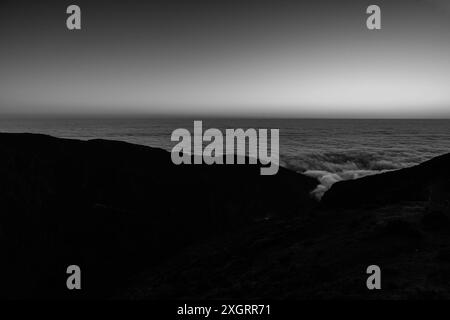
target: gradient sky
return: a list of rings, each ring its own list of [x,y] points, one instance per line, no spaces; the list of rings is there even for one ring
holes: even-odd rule
[[[233,0],[137,1],[2,1],[0,5],[0,114],[124,114],[177,115],[303,117],[370,117],[433,118],[450,117],[450,0],[332,1]],[[367,31],[365,10],[369,4],[378,4],[382,10],[382,31]],[[66,30],[66,7],[77,3],[82,9],[82,31]]]

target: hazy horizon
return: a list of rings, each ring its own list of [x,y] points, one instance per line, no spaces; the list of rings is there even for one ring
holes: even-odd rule
[[[381,120],[412,120],[450,120],[450,115],[447,117],[435,116],[437,117],[422,117],[388,116],[384,117],[380,116],[350,116],[346,115],[330,116],[299,116],[295,114],[291,115],[276,114],[272,115],[240,114],[235,115],[229,114],[212,114],[208,113],[200,114],[189,113],[183,114],[178,113],[174,114],[163,113],[159,114],[153,113],[64,113],[53,112],[49,113],[0,113],[0,117],[4,119],[65,119],[149,119],[183,119],[194,120],[211,119],[236,120],[240,119],[247,120],[263,120],[267,119],[274,120]]]
[[[247,120],[263,120],[267,119],[276,120],[381,120],[403,120],[407,121],[422,120],[450,120],[450,116],[446,117],[380,117],[338,116],[334,117],[330,116],[303,117],[295,115],[283,115],[277,114],[275,117],[270,115],[258,115],[250,114],[246,115],[240,114],[235,116],[227,114],[222,115],[220,114],[178,114],[130,113],[60,113],[54,112],[56,113],[0,113],[0,117],[4,119],[62,119],[141,119],[185,119],[190,120],[225,119],[236,120],[240,119]]]

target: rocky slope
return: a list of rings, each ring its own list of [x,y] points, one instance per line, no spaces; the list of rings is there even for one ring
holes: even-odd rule
[[[271,221],[264,221],[226,237],[217,237],[212,241],[192,246],[158,266],[150,269],[133,279],[133,285],[115,298],[122,299],[285,299],[450,299],[450,221],[441,217],[427,217],[426,202],[401,202],[396,204],[364,209],[317,209],[311,217],[293,219],[277,218]],[[368,290],[366,286],[366,268],[371,265],[378,265],[381,269],[381,290]]]

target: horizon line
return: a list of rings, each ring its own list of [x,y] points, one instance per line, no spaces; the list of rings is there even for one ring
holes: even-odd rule
[[[55,113],[23,114],[22,113],[12,114],[0,114],[0,119],[4,118],[29,119],[90,119],[95,119],[99,118],[108,119],[116,119],[120,118],[129,119],[186,119],[197,120],[208,119],[253,120],[336,120],[450,120],[450,116],[442,117],[389,117],[377,116],[373,117],[367,116],[344,117],[340,116],[335,117],[305,116],[303,117],[294,115],[290,116],[286,115],[236,115],[186,114],[177,115],[173,114],[161,114],[117,113],[67,113],[69,114]]]

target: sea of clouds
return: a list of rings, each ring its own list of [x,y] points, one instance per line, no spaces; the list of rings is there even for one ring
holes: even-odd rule
[[[413,151],[408,152],[388,151],[380,149],[381,150],[341,150],[314,152],[304,153],[293,156],[282,157],[282,165],[290,169],[318,179],[319,185],[312,193],[316,198],[320,199],[327,190],[335,183],[339,181],[355,179],[370,175],[412,166],[427,160],[437,155],[425,153],[419,154]]]

